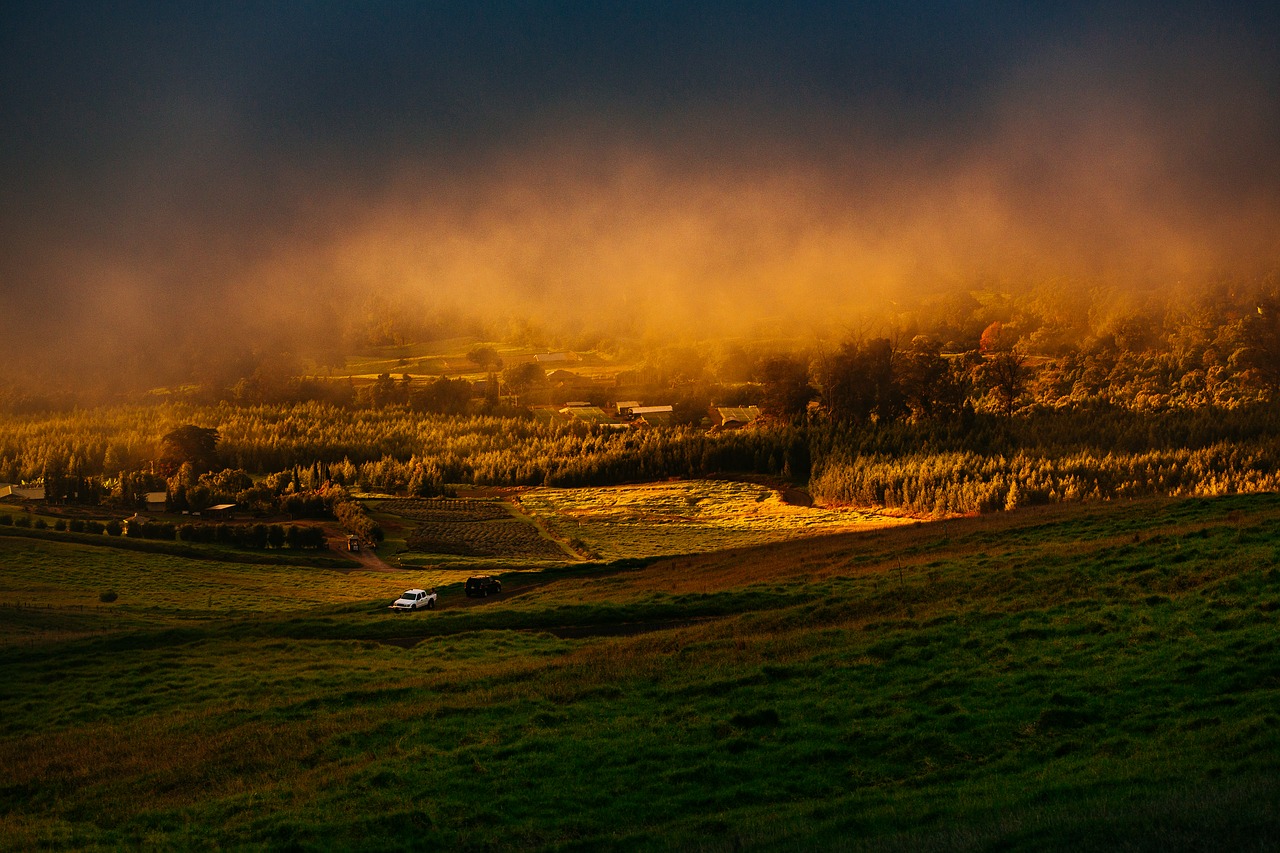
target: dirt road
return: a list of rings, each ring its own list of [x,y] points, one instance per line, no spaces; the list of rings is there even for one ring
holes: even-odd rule
[[[331,550],[345,558],[357,561],[362,565],[360,570],[390,573],[397,573],[404,570],[387,564],[379,557],[376,552],[364,546],[359,552],[348,551],[347,546],[348,539],[346,532],[333,529],[325,528],[326,539]],[[348,571],[357,571],[356,568]]]

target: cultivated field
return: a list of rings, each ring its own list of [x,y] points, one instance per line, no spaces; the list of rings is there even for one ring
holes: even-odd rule
[[[730,480],[691,480],[597,488],[545,488],[488,490],[497,496],[450,499],[377,499],[364,501],[388,531],[391,546],[384,551],[396,565],[491,566],[503,569],[542,568],[587,558],[602,560],[692,554],[784,541],[801,537],[914,523],[912,518],[864,510],[798,506],[787,503],[775,488]]]
[[[577,540],[604,559],[644,556],[669,556],[739,548],[821,534],[873,529],[914,522],[912,518],[867,510],[794,506],[785,502],[777,490],[761,485],[727,480],[694,480],[611,487],[567,489],[533,489],[520,492],[519,499],[524,510],[543,521],[547,528],[564,540]]]
[[[394,617],[385,608],[390,596],[426,577],[216,563],[0,535],[0,847],[7,849],[181,848],[442,849],[1264,850],[1280,840],[1280,650],[1275,642],[1280,593],[1280,496],[1257,495],[1055,507],[797,540],[666,559],[563,565],[554,571],[507,574],[497,599],[468,601],[456,583],[443,587],[439,611]],[[121,592],[113,605],[96,601],[106,585]]]
[[[577,554],[543,532],[533,520],[518,512],[510,502],[497,498],[475,499],[402,499],[371,499],[364,501],[389,535],[383,555],[398,567],[433,566],[442,569],[489,570],[539,569],[579,559]]]

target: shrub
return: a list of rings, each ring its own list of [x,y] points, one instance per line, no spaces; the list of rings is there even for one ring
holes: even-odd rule
[[[104,532],[110,536],[120,536],[123,531],[122,523],[118,520],[112,519],[104,525],[100,522],[94,521],[87,522],[87,528],[88,532],[99,534]]]
[[[60,518],[55,521],[53,526],[55,530],[60,532],[64,532],[68,529],[68,524],[66,520]]]
[[[14,522],[12,516],[4,514],[0,516],[0,525],[12,526]]]
[[[20,527],[31,527],[31,520],[29,516],[23,515],[19,515],[14,521],[14,525]]]
[[[255,549],[260,550],[267,548],[269,534],[268,527],[263,524],[253,524],[245,530],[245,540],[243,544]]]
[[[46,530],[49,526],[45,519],[41,518],[36,518],[33,525],[35,529]]]
[[[74,518],[69,521],[69,531],[75,533],[83,533],[85,530],[85,523],[83,519]]]
[[[99,601],[103,603],[114,603],[118,598],[118,594],[113,590],[106,590],[100,594]]]

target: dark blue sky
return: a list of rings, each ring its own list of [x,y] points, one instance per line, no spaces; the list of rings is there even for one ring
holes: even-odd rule
[[[758,183],[761,213],[741,229],[794,235],[761,264],[797,273],[806,224],[826,234],[856,234],[861,258],[880,250],[896,264],[927,241],[886,246],[881,230],[920,231],[974,199],[974,229],[941,241],[963,269],[991,268],[994,239],[1012,223],[1030,223],[1018,238],[1021,256],[1085,257],[1100,270],[1125,250],[1110,243],[1119,222],[1143,221],[1132,235],[1156,234],[1149,269],[1163,275],[1171,242],[1217,227],[1182,266],[1274,249],[1280,178],[1280,16],[1274,3],[886,2],[588,2],[152,3],[9,2],[0,13],[0,222],[0,307],[6,328],[33,329],[43,317],[74,327],[82,294],[103,288],[100,303],[126,294],[148,305],[148,324],[190,304],[192,293],[234,295],[300,241],[315,247],[345,237],[337,209],[351,212],[368,245],[389,204],[412,212],[456,245],[476,223],[489,234],[471,254],[499,251],[489,211],[513,181],[531,209],[594,188],[628,214],[591,220],[543,240],[543,260],[597,228],[649,227],[656,248],[676,244],[655,222],[698,216],[720,228],[731,214],[672,202],[661,183],[702,186],[705,195]],[[377,263],[419,271],[441,293],[471,284],[430,245],[418,262],[399,248]],[[487,269],[486,287],[511,269],[516,290],[539,279],[526,259]],[[693,267],[677,259],[669,287],[698,287]],[[738,275],[752,241],[743,239],[721,277]],[[844,275],[805,264],[811,284]],[[337,281],[349,273],[311,269],[307,274]],[[660,178],[632,180],[638,161]],[[787,209],[779,222],[765,221],[773,207]],[[523,207],[507,220],[531,221]],[[555,276],[580,276],[582,263]]]
[[[1161,83],[1181,63],[1240,61],[1249,75],[1278,74],[1275,4],[969,2],[681,2],[675,3],[557,2],[207,3],[16,3],[3,12],[3,92],[0,103],[6,171],[41,181],[70,177],[110,183],[111,172],[139,162],[216,155],[248,170],[278,171],[280,158],[312,158],[359,169],[387,156],[471,157],[549,122],[589,118],[639,134],[662,133],[704,111],[712,111],[723,129],[785,136],[789,130],[872,133],[899,139],[978,132],[993,86],[1052,51],[1071,50],[1077,61],[1126,86],[1146,73],[1148,95],[1158,103],[1177,102],[1180,82]]]

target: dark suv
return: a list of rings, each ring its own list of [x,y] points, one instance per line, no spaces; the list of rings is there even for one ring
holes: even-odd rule
[[[501,592],[501,583],[497,578],[486,575],[468,577],[465,586],[465,593],[467,597],[484,597]]]

